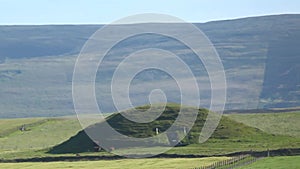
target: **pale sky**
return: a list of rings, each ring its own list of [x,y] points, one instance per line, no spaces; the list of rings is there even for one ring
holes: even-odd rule
[[[153,0],[149,1],[141,0],[61,0],[0,0],[0,25],[6,25],[33,24],[37,25],[50,24],[103,24],[109,23],[127,16],[143,13],[159,13],[171,15],[182,19],[188,22],[204,22],[218,20],[230,19],[254,16],[281,14],[291,14],[300,13],[300,1],[296,0],[180,0]]]

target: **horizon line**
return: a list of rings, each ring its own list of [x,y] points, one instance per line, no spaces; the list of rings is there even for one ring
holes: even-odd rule
[[[96,23],[90,22],[92,23],[18,23],[4,24],[0,24],[0,26],[76,26],[80,25],[84,26],[95,25],[110,25],[111,23]],[[197,21],[191,21],[181,22],[183,23],[204,24],[214,22],[230,21],[235,20],[252,18],[267,17],[275,16],[294,15],[300,15],[300,13],[275,13],[273,14],[259,15],[255,15],[245,16],[233,18],[226,18],[213,20],[203,21],[205,22]],[[181,23],[179,22],[137,22],[135,23],[123,23],[126,24],[139,24],[156,23]],[[120,24],[115,24],[118,25],[122,25]]]

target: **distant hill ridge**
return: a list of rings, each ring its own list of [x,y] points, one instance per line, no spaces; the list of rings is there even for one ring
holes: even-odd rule
[[[0,25],[0,60],[7,58],[14,58],[51,56],[75,54],[79,52],[83,45],[94,32],[104,25],[98,24],[100,25]],[[227,36],[233,35],[233,34],[242,36],[245,33],[251,33],[259,35],[265,38],[276,39],[276,37],[271,37],[269,36],[275,33],[279,33],[286,30],[292,30],[288,27],[294,28],[299,24],[295,22],[300,19],[300,14],[287,14],[283,15],[276,15],[236,19],[219,21],[215,21],[204,23],[193,23],[205,32],[213,42],[220,39],[220,35]],[[285,25],[285,23],[289,23],[289,25]],[[269,28],[272,28],[271,32]],[[225,34],[226,32],[230,34]]]
[[[209,38],[217,50],[224,66],[227,83],[227,95],[226,110],[237,110],[300,107],[300,101],[300,25],[300,14],[288,14],[286,15],[279,15],[255,17],[204,23],[195,23]],[[17,26],[0,26],[0,91],[2,99],[0,101],[0,117],[60,116],[74,114],[71,89],[72,76],[76,57],[84,44],[93,33],[104,25],[33,25]],[[182,48],[170,39],[162,37],[141,36],[127,41],[118,45],[112,55],[116,60],[127,54],[126,49],[134,50],[137,43],[142,45],[141,48],[149,46],[158,47],[172,51],[181,50],[188,65],[199,72],[196,76],[200,78],[204,77],[194,56],[186,49]],[[105,94],[101,97],[100,93],[105,93],[109,90],[97,89],[99,100],[103,101],[102,107],[104,112],[112,112],[116,111],[110,103],[111,99]],[[201,107],[209,107],[210,100],[209,84],[201,83]],[[157,72],[149,72],[140,76],[137,82],[147,82],[153,80],[160,80],[166,78],[164,74]],[[104,81],[102,77],[109,77],[112,73],[110,62],[102,68],[104,74],[95,80]],[[136,102],[135,106],[146,104],[144,94],[132,95]],[[169,100],[179,103],[178,94],[173,94]],[[151,44],[152,37],[154,41]]]

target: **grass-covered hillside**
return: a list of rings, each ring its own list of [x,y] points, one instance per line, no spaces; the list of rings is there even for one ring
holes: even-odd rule
[[[299,68],[299,39],[300,15],[283,15],[256,17],[196,24],[209,38],[218,52],[225,69],[227,85],[227,96],[226,109],[251,109],[289,107],[300,106],[299,85],[300,81]],[[0,118],[37,117],[48,117],[70,115],[74,114],[72,99],[72,78],[75,62],[79,52],[86,41],[101,25],[35,25],[31,26],[0,26],[0,88],[1,98],[6,98],[0,100]],[[112,50],[108,60],[102,65],[96,80],[96,94],[105,112],[112,112],[117,111],[111,106],[110,83],[106,89],[100,86],[113,74],[113,70],[125,56],[144,48],[156,48],[172,52],[180,57],[192,70],[199,81],[201,87],[202,103],[201,107],[209,107],[210,101],[210,89],[209,80],[204,73],[205,69],[199,59],[193,55],[191,50],[173,39],[161,36],[148,36],[144,35],[122,41]],[[147,85],[159,82],[168,87],[170,94],[169,101],[178,102],[178,94],[175,93],[164,73],[151,72],[142,73],[135,80],[145,83],[132,83],[132,89],[136,89],[145,89]],[[148,89],[145,93],[132,94],[134,100],[137,105],[147,104]],[[184,76],[181,80],[185,80]]]
[[[241,114],[228,115],[230,117],[223,117],[217,130],[213,137],[203,144],[192,144],[181,147],[175,147],[168,151],[167,154],[184,154],[188,155],[192,154],[203,155],[222,155],[235,152],[244,151],[264,151],[268,149],[295,148],[300,148],[300,140],[299,136],[300,126],[292,121],[298,118],[298,113],[270,113],[266,114],[257,114],[253,115]],[[66,118],[37,118],[15,119],[0,119],[1,132],[0,141],[0,159],[7,159],[58,156],[74,156],[78,151],[82,156],[87,155],[95,155],[99,156],[104,155],[112,155],[105,152],[99,152],[95,153],[93,148],[94,144],[84,133],[79,123],[75,117],[70,117]],[[241,120],[233,118],[237,116],[246,123],[248,119],[253,122],[265,119],[265,123],[247,123],[247,125],[241,124]],[[109,117],[117,117],[121,119],[118,123],[123,126],[128,122],[116,114]],[[198,116],[197,124],[203,123],[204,116]],[[196,131],[200,129],[192,129],[191,135],[197,135]],[[132,134],[136,136],[135,130],[127,128]],[[149,149],[137,148],[137,151],[149,151]],[[198,110],[204,115],[208,112],[203,109]],[[27,130],[21,131],[18,129],[24,125]],[[148,129],[148,135],[154,133],[153,129]],[[174,105],[168,108],[173,111]],[[69,152],[72,154],[61,154],[65,152]],[[141,129],[144,126],[135,126]],[[228,136],[227,131],[232,131]],[[225,134],[222,139],[220,134]],[[87,153],[81,153],[89,150],[91,150]],[[166,117],[167,113],[161,116]],[[121,151],[119,148],[114,151]],[[284,132],[289,130],[294,132]],[[284,126],[284,129],[278,126]],[[273,126],[278,123],[277,127]],[[160,123],[164,123],[161,119]],[[235,122],[236,119],[240,122]],[[264,131],[257,130],[258,128]],[[158,147],[153,149],[160,149]],[[172,120],[166,120],[171,122]]]
[[[34,150],[48,148],[56,145],[64,141],[82,129],[76,118],[30,118],[26,119],[4,119],[0,120],[0,152],[4,151],[8,152],[15,151],[13,152],[20,151],[34,149]],[[24,125],[23,131],[21,130]]]
[[[217,128],[210,139],[206,144],[210,147],[215,143],[215,148],[217,147],[222,148],[222,146],[232,146],[231,150],[242,146],[244,151],[246,147],[257,149],[259,146],[263,146],[260,148],[268,148],[268,146],[276,145],[276,149],[282,146],[287,145],[298,139],[287,136],[281,136],[265,132],[255,127],[251,127],[240,122],[233,120],[227,116],[223,116]],[[173,104],[168,104],[165,110],[161,115],[161,116],[154,121],[149,123],[136,123],[125,118],[119,113],[114,114],[108,117],[107,121],[114,129],[123,134],[128,136],[141,138],[153,136],[156,134],[155,128],[159,128],[161,132],[165,131],[169,128],[176,118],[180,109],[179,105]],[[87,135],[84,131],[80,131],[78,134],[72,137],[67,141],[54,147],[49,153],[75,153],[96,151],[94,150],[95,144]],[[183,139],[182,144],[187,145],[197,145],[198,141],[199,135],[206,119],[208,112],[206,109],[199,109],[197,118],[195,124],[188,135]],[[115,143],[113,136],[107,135],[106,140],[95,140],[101,142],[107,141],[112,143],[111,147],[120,148],[117,141]],[[91,126],[86,130],[94,130],[99,132],[100,134],[102,129],[102,123],[98,123]],[[169,144],[167,134],[165,141],[159,140],[162,142],[161,146]],[[143,110],[147,110],[150,106],[143,106],[136,108],[140,111]],[[130,110],[126,113],[136,113],[136,110]],[[201,150],[194,147],[194,151]],[[189,107],[182,109],[188,111]],[[183,133],[177,131],[178,135]],[[258,147],[254,147],[256,143]]]
[[[288,112],[284,113],[263,113],[241,114],[235,114],[225,115],[232,119],[239,122],[246,124],[246,125],[258,128],[268,133],[280,135],[287,135],[296,137],[300,137],[300,127],[299,123],[300,119],[300,112]]]

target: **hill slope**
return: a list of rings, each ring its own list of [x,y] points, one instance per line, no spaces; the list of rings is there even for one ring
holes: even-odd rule
[[[165,111],[161,115],[161,116],[154,121],[149,123],[136,123],[125,118],[119,113],[113,115],[108,117],[107,121],[114,129],[123,134],[128,136],[141,138],[153,136],[155,135],[155,128],[159,128],[160,132],[166,131],[174,121],[176,118],[180,109],[179,105],[173,104],[167,104]],[[223,117],[220,122],[217,128],[213,134],[211,138],[214,139],[249,139],[266,137],[271,135],[267,134],[256,128],[250,127],[232,120],[227,117]],[[53,153],[76,153],[94,151],[94,147],[97,145],[86,135],[85,131],[80,131],[78,134],[72,137],[67,141],[61,144],[56,146],[48,152]],[[198,144],[199,133],[200,133],[209,110],[203,109],[199,109],[197,118],[195,123],[193,127],[185,138],[183,139],[182,144]],[[106,140],[96,140],[102,142],[111,142],[112,146],[116,148],[121,148],[125,145],[118,145],[119,141],[113,141],[115,136],[106,135]],[[101,134],[102,127],[102,123],[98,123],[87,128],[87,130],[96,130]],[[168,140],[168,136],[166,134],[166,140],[161,142],[161,145],[168,145],[172,143]],[[138,108],[138,110],[147,110],[150,106],[143,106]],[[135,110],[129,110],[128,113],[135,113]],[[184,108],[184,112],[191,108]],[[182,125],[177,127],[181,127],[185,124],[180,124]],[[178,134],[183,134],[181,133],[177,131]]]
[[[52,147],[65,141],[82,129],[76,118],[70,117],[72,118],[42,118],[20,119],[0,119],[0,127],[3,127],[0,131],[0,153],[7,152],[5,153],[14,152],[29,150],[43,149],[47,148]],[[20,126],[26,126],[24,131],[19,130]]]
[[[224,65],[228,87],[226,109],[254,109],[278,107],[287,107],[300,106],[300,75],[299,71],[300,63],[300,50],[298,46],[300,39],[300,15],[283,15],[256,17],[196,24],[209,38],[216,48]],[[0,117],[10,118],[14,117],[53,116],[60,116],[74,114],[72,99],[71,84],[74,66],[77,55],[85,42],[101,25],[44,25],[42,26],[0,26],[0,91],[2,99],[0,101]],[[112,61],[107,61],[102,68],[96,79],[97,86],[105,85],[110,81],[106,78],[111,76],[113,72],[112,68],[116,67],[121,59],[130,52],[146,47],[151,47],[182,53],[182,58],[191,68],[200,80],[201,92],[201,107],[209,107],[210,99],[210,90],[209,80],[203,72],[205,70],[190,51],[169,38],[158,36],[140,36],[120,43],[111,53]],[[148,83],[161,83],[168,86],[168,99],[172,102],[179,102],[178,95],[166,75],[160,72],[150,71],[141,73],[132,84],[133,94],[132,92],[134,106],[148,104],[148,90],[140,91],[140,84],[145,89],[151,88]],[[97,98],[102,101],[101,106],[104,112],[112,112],[116,111],[111,103],[110,89],[98,87],[96,90]]]
[[[300,137],[300,126],[298,123],[300,120],[300,112],[288,112],[284,113],[263,113],[241,114],[235,114],[225,115],[232,119],[239,122],[246,124],[246,125],[258,128],[268,133],[280,135],[285,135],[297,137]]]

